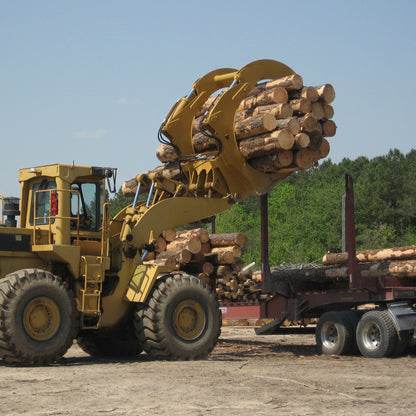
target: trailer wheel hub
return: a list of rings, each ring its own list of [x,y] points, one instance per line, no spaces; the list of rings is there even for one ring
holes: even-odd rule
[[[378,348],[380,344],[381,340],[381,331],[379,327],[376,323],[370,322],[368,322],[364,327],[362,331],[362,339],[365,346],[368,350],[374,350]]]
[[[321,334],[322,338],[322,344],[328,347],[331,347],[338,342],[338,332],[336,326],[333,322],[326,322],[323,326]]]
[[[202,306],[194,300],[186,300],[179,303],[175,309],[173,316],[174,327],[178,336],[187,341],[191,341],[196,339],[203,333],[206,322],[206,317]]]
[[[31,300],[26,307],[24,311],[24,317],[23,321],[25,329],[28,335],[35,340],[40,341],[45,341],[53,337],[59,328],[60,320],[60,312],[56,303],[49,298],[45,297],[38,297]]]

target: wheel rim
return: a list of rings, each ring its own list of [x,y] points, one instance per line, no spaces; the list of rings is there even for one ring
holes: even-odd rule
[[[365,347],[369,350],[375,350],[380,346],[381,340],[381,332],[380,328],[376,323],[372,322],[368,322],[363,328],[362,331],[362,340]]]
[[[322,326],[321,337],[322,343],[325,347],[330,348],[334,347],[337,344],[338,340],[338,332],[336,326],[333,322],[327,322]]]
[[[24,311],[24,326],[29,336],[35,340],[40,341],[44,341],[49,339],[54,336],[58,329],[60,324],[60,312],[56,303],[47,297],[38,297],[30,301]]]
[[[202,306],[197,302],[193,300],[186,300],[179,303],[175,309],[173,317],[174,327],[178,336],[187,341],[191,341],[196,339],[203,333],[206,322],[206,317]]]

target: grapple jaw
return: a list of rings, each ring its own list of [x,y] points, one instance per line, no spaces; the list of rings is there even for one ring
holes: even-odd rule
[[[170,141],[173,146],[177,149],[181,162],[182,169],[188,178],[190,190],[198,191],[200,195],[215,196],[222,197],[227,196],[237,201],[242,200],[251,195],[257,195],[266,193],[274,186],[289,175],[294,169],[283,169],[274,174],[262,173],[257,171],[251,167],[240,153],[235,134],[235,114],[241,102],[250,92],[257,83],[263,80],[271,80],[294,74],[293,70],[282,63],[272,60],[258,60],[248,64],[239,70],[229,68],[225,68],[212,71],[195,81],[189,94],[178,101],[168,114],[162,126],[161,131]],[[218,144],[216,151],[209,153],[199,154],[195,150],[192,137],[193,124],[196,116],[214,93],[219,93],[203,115],[202,126],[208,135],[216,139]]]

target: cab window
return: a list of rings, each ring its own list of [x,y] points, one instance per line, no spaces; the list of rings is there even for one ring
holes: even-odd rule
[[[102,200],[103,190],[101,184],[93,183],[75,183],[71,184],[71,191],[76,191],[71,194],[71,215],[75,218],[79,212],[80,225],[80,229],[87,231],[99,231],[102,220]]]
[[[56,182],[45,180],[39,183],[33,184],[30,216],[29,220],[31,225],[33,225],[34,217],[36,217],[36,225],[49,224],[49,217],[52,215],[50,207],[50,200],[51,192],[37,192],[40,191],[46,191],[52,189],[56,189]],[[36,214],[34,211],[36,206]],[[52,218],[52,223],[54,221]]]

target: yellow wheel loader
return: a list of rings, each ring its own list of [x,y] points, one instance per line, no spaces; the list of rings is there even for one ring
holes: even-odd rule
[[[16,198],[2,198],[2,214],[0,228],[0,357],[7,361],[25,364],[43,364],[57,360],[67,351],[76,337],[83,350],[93,355],[136,354],[144,350],[155,359],[177,360],[205,358],[214,347],[220,334],[221,318],[215,293],[199,279],[180,270],[142,264],[144,255],[154,244],[162,231],[216,215],[249,196],[264,194],[291,173],[290,169],[274,174],[261,173],[252,168],[242,156],[237,145],[234,128],[235,113],[240,103],[259,81],[277,79],[294,73],[289,67],[276,61],[260,60],[251,63],[239,70],[228,68],[212,71],[195,82],[190,93],[175,104],[162,124],[160,132],[179,154],[183,180],[167,179],[156,172],[136,176],[139,186],[132,204],[110,219],[110,204],[105,201],[106,186],[115,187],[116,169],[58,164],[21,169],[18,174],[21,185],[20,205]],[[212,95],[219,92],[218,97],[203,116],[203,127],[218,144],[216,150],[202,155],[195,152],[192,141],[192,126],[197,112]],[[147,201],[139,202],[141,192],[147,192]],[[15,220],[18,215],[20,223],[18,228]]]

